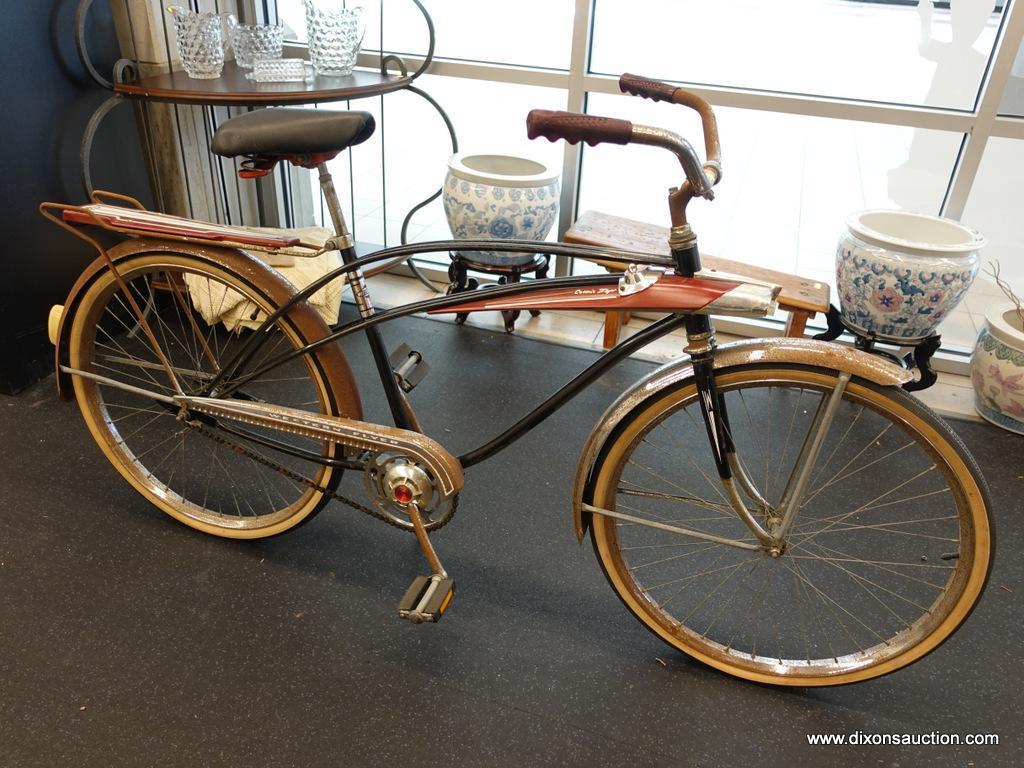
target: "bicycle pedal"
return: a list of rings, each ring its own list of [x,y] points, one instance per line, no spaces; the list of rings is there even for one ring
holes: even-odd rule
[[[399,605],[398,613],[401,618],[407,619],[416,624],[426,621],[435,622],[439,621],[449,606],[454,595],[454,580],[435,576],[420,576],[415,578],[403,597]]]
[[[404,343],[389,356],[389,363],[401,389],[405,392],[409,392],[422,381],[430,369],[420,353],[412,349]]]

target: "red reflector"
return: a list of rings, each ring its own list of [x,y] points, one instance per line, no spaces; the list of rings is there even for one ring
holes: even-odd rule
[[[413,500],[413,490],[406,485],[402,484],[397,486],[393,490],[393,495],[395,500],[402,504],[407,504]]]

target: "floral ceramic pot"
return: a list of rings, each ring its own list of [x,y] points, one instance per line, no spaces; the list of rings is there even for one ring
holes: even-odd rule
[[[986,313],[986,321],[978,337],[971,363],[971,375],[975,393],[975,407],[979,414],[987,420],[1005,429],[1024,435],[1024,324],[1016,310],[1003,305]]]
[[[929,335],[938,323],[958,305],[975,278],[979,261],[978,252],[986,242],[978,233],[952,220],[908,212],[875,210],[856,214],[847,221],[847,228],[839,242],[836,255],[836,279],[841,312],[847,325],[861,332],[898,340],[915,341]]]
[[[443,188],[443,204],[450,228],[455,239],[511,239],[544,240],[557,218],[559,199],[558,174],[537,161],[502,154],[454,154],[448,161],[448,171]],[[499,266],[512,266],[528,263],[534,258],[534,253],[508,253],[489,251],[466,251],[462,255],[480,263]]]

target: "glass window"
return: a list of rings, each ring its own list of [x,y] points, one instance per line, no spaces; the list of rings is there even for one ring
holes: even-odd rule
[[[475,0],[426,0],[424,4],[434,23],[436,38],[436,56],[448,58],[567,70],[570,60],[574,6],[570,0],[519,0],[515,3],[500,4]],[[420,12],[410,0],[387,0],[383,2],[348,3],[366,7],[367,28],[363,48],[380,50],[382,30],[386,50],[421,55],[425,53],[428,39],[427,29]],[[295,33],[294,40],[306,41],[305,14],[302,0],[276,0],[279,16]]]
[[[329,164],[356,239],[362,243],[398,245],[402,221],[409,209],[438,190],[445,176],[452,145],[442,119],[426,101],[412,93],[401,91],[383,97],[352,101],[349,108],[373,112],[378,129],[369,140],[345,152]],[[559,89],[425,75],[417,83],[447,110],[457,131],[460,151],[522,155],[561,171],[562,147],[544,140],[531,141],[526,138],[525,117],[532,108],[561,109],[565,107],[565,92]],[[408,230],[409,242],[451,238],[440,198],[414,214]],[[309,174],[315,200],[319,200],[319,188],[315,174]],[[346,109],[345,103],[320,105],[320,109]],[[444,253],[435,255],[439,263],[448,263]],[[554,228],[548,238],[556,240],[557,233]]]
[[[834,285],[833,260],[835,245],[848,214],[871,207],[908,209],[935,214],[939,211],[962,138],[961,134],[848,121],[717,107],[723,158],[723,179],[712,202],[694,200],[688,215],[705,252],[745,263],[790,272]],[[668,226],[667,189],[682,182],[682,173],[671,153],[650,147],[601,145],[584,149],[579,211],[591,209]],[[688,109],[622,96],[591,94],[587,111],[667,128],[689,138],[703,157],[699,119]]]
[[[1000,265],[1002,278],[1014,287],[1018,295],[1024,295],[1024,219],[1020,214],[1020,180],[1024,175],[1024,142],[1015,139],[991,138],[988,143],[962,219],[966,225],[978,230],[988,239],[988,245],[981,251],[983,266],[997,260]],[[1003,297],[994,284],[985,274],[980,274],[967,299],[968,309],[982,319],[987,302],[985,297]]]
[[[967,110],[972,110],[1001,17],[1002,4],[987,0],[955,0],[948,2],[885,0],[647,0],[596,0],[592,71],[616,75],[628,71],[660,79]]]
[[[1022,43],[1018,50],[1011,68],[1010,76],[1005,89],[999,110],[999,114],[1013,116],[1024,116],[1024,43]]]

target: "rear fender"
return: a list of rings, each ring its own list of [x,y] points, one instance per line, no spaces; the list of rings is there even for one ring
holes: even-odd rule
[[[271,302],[282,304],[295,293],[295,287],[277,271],[243,250],[149,238],[136,238],[121,243],[110,249],[107,254],[115,264],[131,257],[144,254],[181,254],[227,269],[268,288]],[[55,346],[56,383],[59,397],[67,402],[74,398],[71,376],[61,370],[61,365],[69,365],[69,347],[73,318],[87,290],[109,265],[101,255],[85,269],[72,288],[61,310],[51,310],[51,339]],[[336,343],[322,347],[314,353],[323,371],[345,395],[345,402],[336,403],[337,413],[348,418],[361,419],[362,413],[357,387],[346,359]],[[287,314],[313,341],[329,334],[329,328],[316,311],[305,302],[300,302]]]

